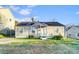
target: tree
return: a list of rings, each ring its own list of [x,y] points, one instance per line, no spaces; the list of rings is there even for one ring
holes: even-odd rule
[[[31,21],[32,19],[32,22],[37,22],[37,20],[38,22],[37,17],[32,17]]]

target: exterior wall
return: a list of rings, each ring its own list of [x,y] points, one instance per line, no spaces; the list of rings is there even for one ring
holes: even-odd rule
[[[60,26],[48,26],[43,28],[35,29],[34,28],[35,32],[36,33],[32,33],[33,28],[32,28],[28,26],[17,26],[15,32],[15,37],[18,38],[26,38],[30,35],[34,35],[34,37],[45,36],[50,36],[54,35],[52,36],[56,35],[60,35],[64,36],[64,27]],[[23,33],[20,33],[21,28],[23,31]],[[58,32],[56,32],[57,30],[58,28]]]
[[[0,21],[4,27],[5,28],[14,29],[15,24],[15,20],[12,14],[9,9],[1,8],[0,9]]]
[[[66,32],[66,37],[79,39],[78,32],[79,34],[79,28],[73,27],[67,31]]]
[[[48,36],[61,35],[64,37],[64,27],[62,26],[48,26],[47,29],[47,34]]]
[[[29,31],[29,27],[23,26],[17,26],[15,30],[15,37],[18,38],[27,38],[30,32]],[[24,32],[21,32],[22,31]]]
[[[47,28],[46,27],[42,28],[36,29],[35,35],[33,36],[37,37],[42,36],[47,36]]]
[[[38,37],[38,31],[35,27],[31,27],[30,30],[30,35],[33,35],[34,37]],[[34,32],[35,33],[32,32],[33,30]]]
[[[2,30],[4,28],[1,22],[0,24],[0,30]]]

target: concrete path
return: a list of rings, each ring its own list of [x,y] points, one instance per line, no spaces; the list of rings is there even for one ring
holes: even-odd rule
[[[4,44],[11,43],[12,42],[11,38],[1,38],[0,40],[0,44]]]

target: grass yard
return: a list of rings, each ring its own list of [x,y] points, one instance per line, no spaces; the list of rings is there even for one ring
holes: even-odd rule
[[[79,43],[79,40],[67,38],[64,38],[60,40],[53,40],[55,39],[49,40],[51,39],[46,40],[36,39],[20,39],[12,38],[14,39],[10,39],[12,40],[11,44],[22,44],[35,45],[46,45],[59,44],[68,44]]]
[[[0,34],[0,38],[5,38],[5,36]]]
[[[67,38],[65,38],[61,40],[47,40],[33,39],[23,39],[9,38],[4,39],[6,40],[6,39],[11,42],[3,44],[0,44],[0,53],[5,54],[79,54],[79,40]]]

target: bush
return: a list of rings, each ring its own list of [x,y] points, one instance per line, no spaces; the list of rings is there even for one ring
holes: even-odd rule
[[[35,37],[33,35],[29,35],[29,39],[31,39]]]
[[[5,36],[0,34],[0,38],[4,38]]]
[[[40,37],[34,37],[33,35],[29,35],[27,39],[40,39]]]
[[[4,33],[0,33],[2,35],[6,37],[14,37],[15,35],[15,31],[13,30],[5,30],[8,32]]]
[[[55,35],[57,36],[52,37],[52,39],[59,40],[60,40],[64,37],[60,35]]]

